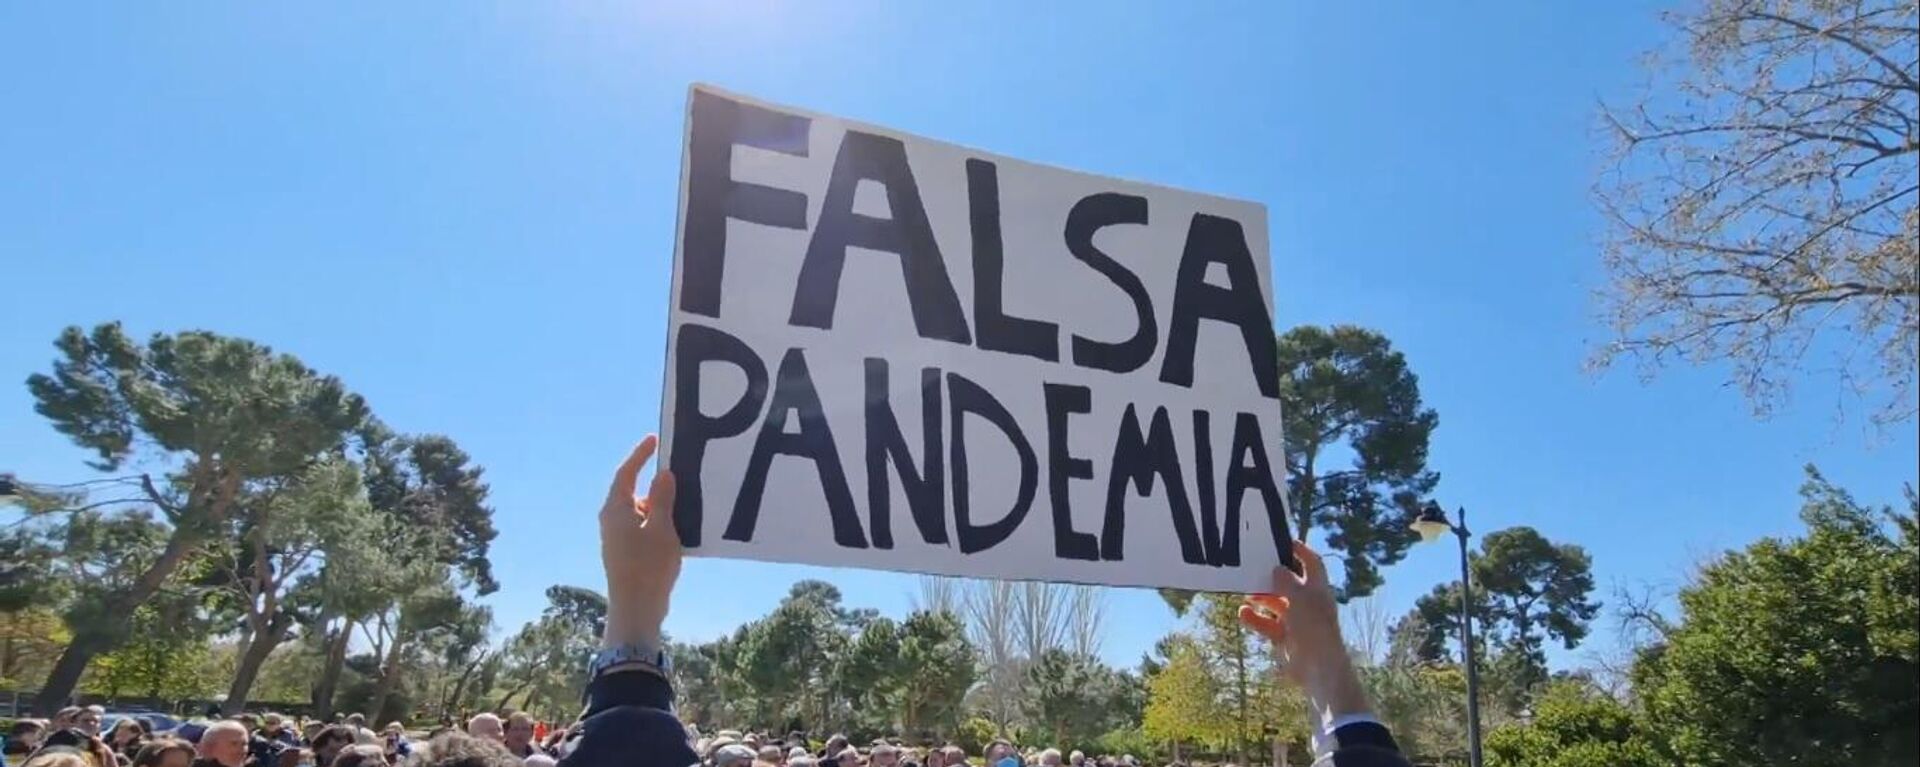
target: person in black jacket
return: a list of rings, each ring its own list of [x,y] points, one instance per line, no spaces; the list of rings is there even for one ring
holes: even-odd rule
[[[639,443],[616,471],[599,516],[603,566],[607,577],[607,612],[602,648],[590,662],[585,714],[561,747],[560,767],[687,767],[700,762],[673,710],[670,664],[662,646],[661,629],[682,564],[682,552],[672,513],[676,490],[672,473],[658,470],[644,498],[636,496],[638,475],[654,454],[658,439],[651,435]],[[1302,573],[1276,569],[1273,594],[1250,596],[1239,617],[1250,628],[1279,646],[1287,654],[1286,673],[1301,685],[1312,703],[1317,726],[1315,741],[1318,767],[1409,767],[1389,732],[1374,718],[1341,639],[1333,596],[1321,558],[1303,543],[1295,543]]]

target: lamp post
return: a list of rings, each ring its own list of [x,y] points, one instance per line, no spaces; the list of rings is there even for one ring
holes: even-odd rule
[[[1411,525],[1424,541],[1431,542],[1450,530],[1458,538],[1461,567],[1461,642],[1466,671],[1468,706],[1468,731],[1470,767],[1482,767],[1482,751],[1479,708],[1477,667],[1474,647],[1471,609],[1472,601],[1472,586],[1469,563],[1468,544],[1470,533],[1466,525],[1464,506],[1457,511],[1459,522],[1455,524],[1449,522],[1443,509],[1435,502],[1430,501]]]

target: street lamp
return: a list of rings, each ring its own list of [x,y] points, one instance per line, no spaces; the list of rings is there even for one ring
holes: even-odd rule
[[[1434,541],[1450,530],[1458,538],[1461,564],[1461,641],[1466,670],[1468,705],[1468,729],[1470,767],[1481,767],[1482,761],[1477,669],[1472,629],[1472,604],[1468,544],[1470,534],[1465,522],[1466,513],[1463,506],[1457,512],[1459,520],[1457,524],[1449,522],[1444,511],[1436,502],[1430,501],[1410,525],[1426,543]]]

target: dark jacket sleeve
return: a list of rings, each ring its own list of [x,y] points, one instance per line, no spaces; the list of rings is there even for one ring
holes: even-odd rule
[[[561,767],[687,767],[699,761],[688,742],[685,728],[672,712],[673,690],[666,680],[650,672],[636,670],[603,674],[588,684],[586,709],[581,722],[567,737],[562,746]]]
[[[1313,762],[1316,767],[1409,767],[1410,763],[1401,753],[1389,730],[1383,725],[1373,722],[1356,722],[1336,728],[1331,735],[1334,742],[1332,751]]]

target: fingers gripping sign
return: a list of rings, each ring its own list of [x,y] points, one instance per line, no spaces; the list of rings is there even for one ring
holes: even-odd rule
[[[655,473],[645,497],[636,496],[639,475],[656,451],[659,439],[651,434],[641,441],[618,467],[600,513],[603,564],[607,578],[608,615],[605,641],[611,644],[640,641],[657,643],[668,608],[671,592],[681,570],[682,552],[672,512],[676,495],[675,479],[670,471],[662,470]]]
[[[1267,638],[1287,654],[1287,674],[1303,684],[1309,681],[1299,676],[1307,669],[1322,665],[1334,655],[1344,655],[1345,649],[1338,626],[1335,600],[1323,559],[1305,543],[1296,541],[1292,550],[1303,571],[1299,575],[1284,567],[1273,568],[1273,593],[1249,595],[1238,616],[1244,625]]]

